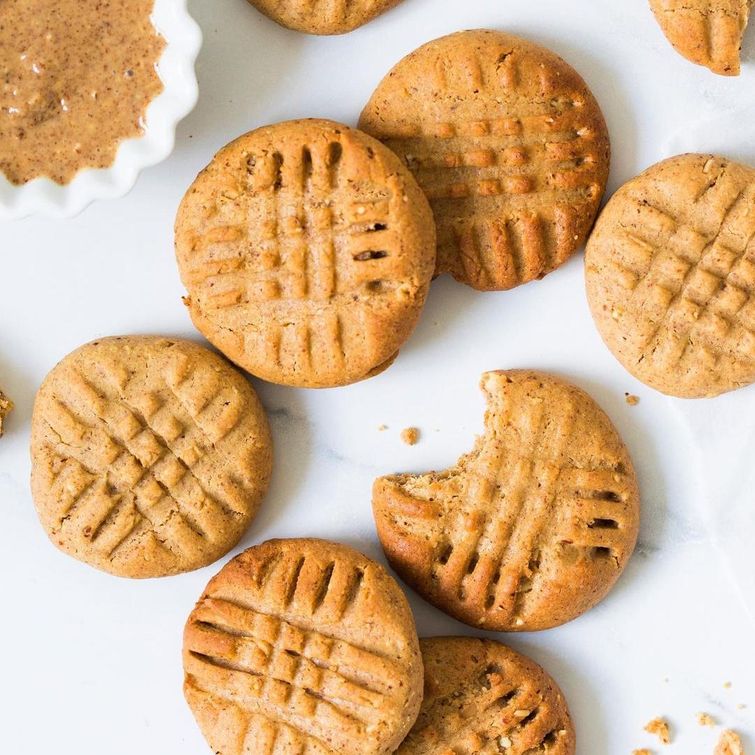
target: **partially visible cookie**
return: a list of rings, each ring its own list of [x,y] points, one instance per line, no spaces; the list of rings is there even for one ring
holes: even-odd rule
[[[392,567],[420,595],[450,615],[473,626],[500,631],[528,631],[553,627],[575,618],[601,600],[617,580],[633,551],[638,531],[639,499],[635,474],[627,450],[607,416],[585,392],[554,377],[538,372],[517,370],[484,373],[481,384],[488,401],[484,431],[471,453],[462,456],[455,466],[439,473],[390,475],[376,480],[373,489],[373,507],[379,538]]]
[[[604,210],[588,243],[585,261],[587,295],[595,322],[605,343],[627,370],[644,383],[665,393],[682,397],[706,397],[732,390],[755,381],[755,168],[710,155],[686,154],[656,164],[618,190]]]
[[[429,42],[399,62],[378,86],[360,117],[360,127],[389,146],[411,169],[430,200],[438,228],[438,269],[479,290],[505,290],[544,276],[569,259],[584,242],[596,216],[608,177],[610,148],[606,125],[598,104],[580,75],[556,54],[529,41],[497,31],[479,30],[458,33]]]
[[[740,49],[754,0],[650,0],[651,7],[664,33],[675,49],[683,56],[694,63],[705,66],[715,73],[734,76],[740,74]]]
[[[3,423],[8,414],[12,411],[13,407],[13,402],[0,390],[0,437],[3,433]]]
[[[293,755],[305,752],[320,755],[383,755],[394,751],[416,720],[422,695],[423,670],[413,618],[405,596],[383,567],[346,546],[314,539],[272,540],[248,550],[228,563],[210,582],[186,624],[184,639],[185,696],[212,750],[223,755]]]
[[[189,292],[187,303],[195,326],[230,359],[252,373],[272,382],[305,387],[339,386],[364,379],[386,369],[413,330],[424,303],[435,264],[435,230],[429,205],[411,174],[387,148],[366,134],[327,120],[301,120],[264,127],[239,138],[220,151],[192,185],[181,203],[176,222],[176,251],[181,277]]]
[[[538,753],[557,755],[572,755],[575,751],[575,732],[563,694],[554,681],[539,665],[498,642],[470,637],[438,637],[420,640],[425,672],[425,695],[417,722],[396,754],[403,755],[531,755]]]
[[[32,420],[32,492],[40,519],[52,542],[69,555],[108,572],[125,577],[155,577],[191,570],[215,561],[237,543],[255,515],[270,480],[272,458],[271,439],[267,419],[256,394],[244,377],[219,356],[191,342],[168,338],[131,336],[100,339],[81,347],[63,359],[47,376],[36,397]]]
[[[256,8],[280,25],[304,33],[319,35],[335,35],[347,33],[367,23],[397,4],[401,0],[248,0]]]

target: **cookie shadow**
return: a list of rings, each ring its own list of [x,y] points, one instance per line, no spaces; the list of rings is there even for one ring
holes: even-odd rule
[[[354,549],[371,559],[383,565],[399,585],[404,593],[410,598],[409,589],[389,566],[383,552],[376,534],[366,535],[359,536],[339,537],[338,542]]]
[[[278,102],[286,106],[285,83],[296,68],[300,50],[307,44],[307,36],[283,28],[266,17],[245,0],[223,3],[223,13],[219,12],[217,3],[209,3],[204,0],[188,0],[189,11],[202,30],[204,41],[196,65],[199,88],[199,100],[195,109],[178,127],[175,154],[201,149],[205,163],[226,142],[260,125],[260,112],[270,105]]]
[[[401,348],[401,354],[406,355],[426,349],[430,344],[439,339],[447,339],[451,330],[463,320],[468,321],[470,331],[479,328],[479,317],[476,313],[483,305],[484,296],[501,296],[501,306],[506,292],[480,292],[456,281],[450,275],[443,275],[432,282],[428,296],[418,323],[410,338]]]
[[[755,145],[749,133],[739,128],[738,124],[752,122],[755,117],[755,106],[749,102],[745,107],[734,110],[728,110],[699,122],[693,126],[677,131],[666,143],[668,154],[678,154],[692,151],[716,154],[746,164],[755,164]]]
[[[312,457],[311,428],[305,411],[301,391],[281,386],[253,381],[253,385],[265,407],[270,424],[273,438],[273,472],[270,486],[257,515],[239,544],[243,549],[268,539],[267,533],[280,521],[286,518],[288,508],[296,501],[297,495],[305,480]]]
[[[755,65],[755,17],[754,15],[746,29],[743,39],[740,56],[742,67]]]

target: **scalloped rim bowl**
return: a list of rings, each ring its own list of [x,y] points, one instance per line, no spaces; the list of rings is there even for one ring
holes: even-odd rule
[[[201,29],[188,13],[187,0],[156,0],[151,17],[155,27],[165,40],[165,47],[156,68],[164,89],[147,107],[143,133],[137,137],[124,140],[118,149],[114,163],[109,168],[83,169],[66,185],[60,185],[43,176],[22,185],[13,185],[0,173],[0,219],[20,218],[35,214],[56,217],[70,217],[76,215],[96,199],[123,197],[133,186],[141,170],[165,160],[174,149],[176,125],[195,107],[198,97],[198,89],[194,66],[202,41]]]

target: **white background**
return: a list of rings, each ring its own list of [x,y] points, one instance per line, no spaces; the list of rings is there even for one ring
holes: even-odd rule
[[[127,198],[97,204],[72,221],[31,220],[0,224],[0,386],[17,402],[0,449],[0,573],[3,585],[0,621],[0,752],[10,755],[205,755],[209,752],[182,697],[180,647],[183,622],[207,581],[220,565],[174,578],[138,583],[99,573],[57,552],[40,529],[29,494],[28,431],[34,391],[52,365],[77,345],[104,334],[153,333],[196,337],[183,306],[172,249],[172,223],[177,203],[196,173],[224,143],[255,126],[291,117],[322,116],[353,123],[376,83],[399,58],[425,41],[456,30],[484,26],[512,31],[551,47],[582,72],[605,110],[615,150],[610,190],[672,150],[714,148],[755,163],[755,33],[748,34],[743,75],[737,79],[718,78],[676,56],[662,36],[644,0],[408,0],[375,22],[345,37],[316,39],[280,29],[242,0],[191,0],[190,6],[206,37],[198,65],[200,100],[197,110],[181,125],[173,157],[145,173]],[[476,385],[483,369],[533,367],[553,370],[589,390],[610,414],[630,447],[641,481],[644,523],[637,552],[619,585],[598,608],[568,625],[545,633],[500,637],[542,663],[562,685],[576,721],[580,755],[619,755],[656,744],[641,728],[655,715],[668,715],[676,735],[664,753],[712,753],[716,732],[698,727],[693,715],[703,709],[744,734],[749,753],[755,752],[755,627],[744,606],[754,573],[753,432],[754,388],[695,405],[663,397],[631,379],[603,347],[589,317],[583,290],[581,257],[543,280],[508,293],[480,294],[444,279],[435,282],[419,328],[393,367],[377,378],[348,388],[315,392],[255,383],[271,416],[277,450],[273,487],[240,548],[274,536],[321,536],[341,540],[381,559],[370,512],[370,482],[381,473],[442,468],[470,448],[482,425],[483,401]],[[410,595],[421,634],[472,632]],[[399,431],[410,424],[422,429],[421,443],[411,449],[399,442]],[[625,404],[624,391],[641,396],[638,407]]]

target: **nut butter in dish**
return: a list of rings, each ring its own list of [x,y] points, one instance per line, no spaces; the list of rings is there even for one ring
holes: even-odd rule
[[[165,43],[150,21],[154,0],[0,0],[0,170],[12,184],[21,185],[43,175],[65,185],[84,167],[104,168],[113,164],[120,141],[141,135],[146,107],[164,88],[155,68]]]

